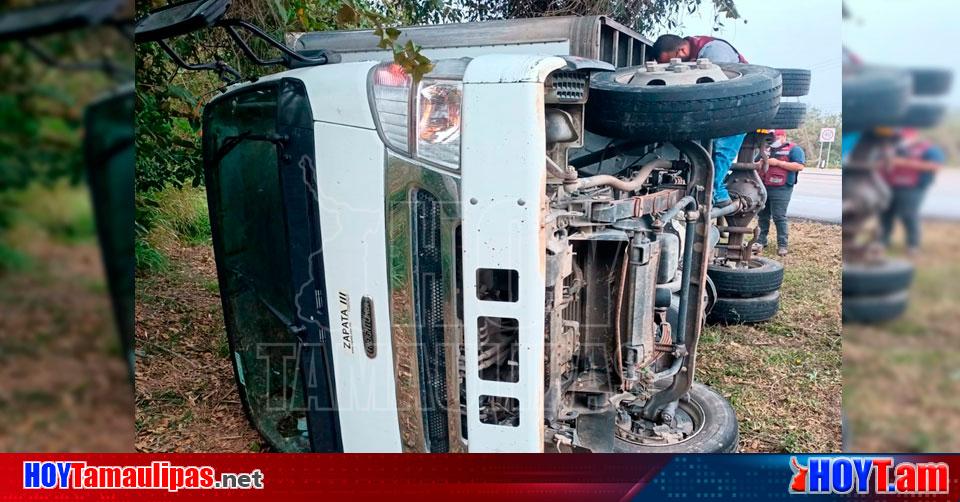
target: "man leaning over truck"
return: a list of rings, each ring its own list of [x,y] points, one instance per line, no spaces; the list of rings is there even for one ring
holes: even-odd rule
[[[682,37],[670,34],[660,35],[652,47],[651,54],[660,63],[667,63],[673,58],[689,61],[705,57],[714,63],[747,63],[746,59],[729,43],[721,39],[707,36],[694,36]],[[724,181],[740,150],[745,134],[740,134],[716,139],[713,146],[714,179],[713,184],[713,204],[718,207],[726,206],[732,202]]]

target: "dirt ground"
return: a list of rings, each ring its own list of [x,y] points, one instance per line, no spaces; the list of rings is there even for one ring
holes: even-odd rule
[[[134,433],[130,418],[133,409],[132,394],[127,369],[120,352],[119,339],[115,331],[98,248],[95,242],[64,243],[49,238],[40,232],[21,229],[16,236],[6,235],[31,263],[22,270],[0,272],[0,382],[0,451],[131,451]]]
[[[844,325],[844,408],[848,421],[850,450],[870,452],[939,452],[960,450],[960,368],[960,251],[960,223],[936,222],[924,222],[922,251],[918,260],[908,309],[903,317],[885,325],[873,326]]]
[[[137,277],[137,298],[136,449],[143,452],[238,452],[261,451],[261,438],[244,415],[236,388],[224,327],[212,248],[208,245],[192,246],[171,246],[165,250],[169,259],[169,270],[147,277]]]
[[[782,311],[774,321],[754,327],[708,327],[704,335],[697,379],[712,385],[733,401],[740,421],[742,451],[832,451],[840,449],[840,397],[841,393],[839,315],[840,226],[794,222],[792,239],[795,252],[787,257]],[[212,252],[208,245],[174,247],[167,251],[171,267],[165,272],[138,279],[137,337],[138,341],[137,390],[137,449],[141,451],[262,451],[267,449],[244,415],[236,392],[224,331]]]

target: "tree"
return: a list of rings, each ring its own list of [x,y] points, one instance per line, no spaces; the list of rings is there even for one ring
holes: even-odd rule
[[[641,32],[647,32],[657,27],[674,28],[683,14],[692,13],[704,4],[713,5],[716,23],[740,17],[732,0],[449,0],[346,0],[235,0],[229,9],[231,17],[249,20],[280,40],[286,32],[366,28],[375,30],[383,48],[393,50],[397,61],[415,75],[429,71],[430,63],[413,43],[398,45],[397,40],[400,25],[429,24],[557,15],[611,15],[620,22]],[[156,44],[143,44],[137,47],[137,190],[146,193],[169,185],[198,184],[202,183],[202,168],[200,160],[200,109],[221,85],[215,75],[208,73],[186,72],[176,67]],[[219,30],[209,30],[172,41],[175,49],[189,60],[208,61],[219,58],[247,75],[261,75],[265,70],[250,65],[234,49],[224,33]],[[167,2],[161,0],[137,0],[137,15],[141,16]]]
[[[822,155],[827,161],[826,165],[830,168],[840,168],[841,158],[840,138],[842,133],[842,122],[839,114],[828,114],[814,108],[809,110],[801,128],[793,131],[788,131],[788,138],[805,150],[808,166],[815,166],[820,152],[819,134],[822,128],[829,127],[836,128],[836,143],[830,147],[823,145]]]

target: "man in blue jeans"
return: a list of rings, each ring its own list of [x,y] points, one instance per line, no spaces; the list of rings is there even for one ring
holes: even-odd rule
[[[890,205],[882,216],[882,237],[885,244],[889,246],[894,224],[898,218],[905,228],[908,257],[916,257],[920,243],[920,208],[928,188],[933,181],[936,172],[946,160],[943,150],[934,144],[919,137],[915,129],[902,129],[900,133],[901,140],[890,166],[882,171],[882,176],[890,187],[892,197]]]
[[[714,63],[747,63],[746,59],[728,42],[718,38],[706,36],[697,36],[681,37],[677,35],[667,34],[659,36],[650,51],[651,58],[665,64],[672,58],[679,58],[683,61],[693,61],[704,57]],[[725,184],[725,179],[733,163],[736,159],[746,134],[737,135],[714,139],[713,148],[714,177],[713,184],[713,205],[719,207],[729,205],[732,201]]]
[[[785,256],[788,252],[788,221],[786,213],[799,172],[805,168],[805,153],[802,148],[788,141],[784,130],[775,130],[775,141],[771,144],[767,170],[761,176],[767,191],[767,199],[765,207],[758,213],[758,225],[760,230],[757,243],[761,248],[766,246],[770,227],[770,220],[773,219],[777,233],[778,255]]]

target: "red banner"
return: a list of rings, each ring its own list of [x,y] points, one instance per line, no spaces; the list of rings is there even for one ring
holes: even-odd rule
[[[139,500],[168,499],[198,500],[210,497],[238,499],[301,500],[422,499],[425,494],[455,500],[664,500],[671,497],[746,498],[763,499],[801,496],[806,493],[826,494],[825,500],[863,496],[873,500],[923,499],[956,501],[960,496],[960,456],[923,456],[897,457],[817,455],[374,455],[347,454],[10,454],[0,455],[0,500]]]

